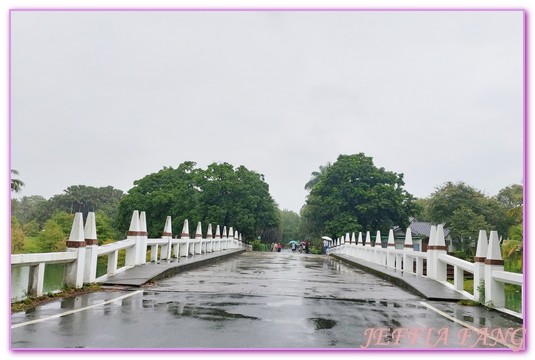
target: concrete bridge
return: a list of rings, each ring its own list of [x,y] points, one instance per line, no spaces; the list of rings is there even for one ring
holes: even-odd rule
[[[461,281],[460,271],[473,271],[475,280],[490,271],[492,281],[521,283],[522,275],[505,274],[495,261],[482,262],[482,269],[476,270],[477,263],[459,262],[443,255],[441,228],[436,228],[427,253],[414,252],[410,246],[396,250],[390,238],[387,248],[375,247],[348,234],[334,241],[328,255],[245,252],[238,235],[203,238],[198,226],[196,239],[186,239],[186,225],[181,239],[172,239],[169,219],[161,239],[147,239],[143,213],[134,212],[128,237],[121,246],[96,247],[98,255],[125,249],[130,264],[117,269],[117,253],[108,259],[108,274],[93,280],[104,284],[103,291],[59,300],[37,307],[31,311],[11,314],[11,347],[16,350],[45,348],[128,349],[367,349],[493,348],[508,350],[522,349],[524,332],[521,321],[483,307],[462,306],[456,300],[476,295],[464,293],[457,282],[448,286],[444,280],[445,266],[455,266],[455,281]],[[39,290],[39,273],[44,254],[38,254],[39,258],[12,258],[12,266],[33,266],[31,286]],[[95,238],[89,216],[84,237],[80,238],[81,214],[75,219],[69,242]],[[87,248],[83,257],[74,245],[67,251],[78,254],[67,265],[77,268],[71,272],[87,274],[72,263],[81,259],[93,269],[92,253]],[[495,260],[495,235],[491,233],[485,259]],[[150,248],[152,254],[161,254],[152,262],[142,263]],[[427,261],[427,275],[422,277],[423,260]],[[478,255],[485,249],[480,235]],[[74,281],[74,276],[66,275],[66,280]],[[410,245],[410,234],[404,240]]]
[[[64,285],[68,287],[81,288],[84,284],[112,282],[120,273],[146,264],[150,255],[150,262],[155,263],[161,260],[170,260],[211,253],[218,254],[211,257],[226,256],[225,250],[238,249],[244,248],[241,236],[238,231],[230,227],[227,234],[227,227],[224,225],[222,235],[218,224],[214,236],[210,223],[204,238],[201,223],[198,223],[194,239],[190,237],[188,219],[185,220],[180,238],[173,238],[171,226],[171,216],[167,217],[161,238],[155,239],[148,239],[146,219],[146,214],[137,210],[133,212],[129,229],[127,239],[100,246],[98,244],[95,216],[94,212],[89,212],[84,226],[82,213],[76,213],[69,238],[66,243],[67,251],[63,252],[35,254],[19,254],[11,255],[11,267],[25,267],[29,268],[24,296],[43,296],[43,290],[45,269],[46,265],[57,264],[65,264]],[[99,257],[107,256],[107,269],[106,274],[97,278],[97,261]],[[146,281],[151,280],[154,269],[150,267],[144,267]],[[124,252],[124,264],[118,268],[120,252]],[[20,300],[20,296],[14,296],[11,300]]]

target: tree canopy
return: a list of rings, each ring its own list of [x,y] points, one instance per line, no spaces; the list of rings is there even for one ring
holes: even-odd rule
[[[124,195],[123,191],[110,186],[96,188],[98,187],[82,185],[73,185],[64,190],[64,194],[54,195],[49,201],[52,208],[56,211],[64,211],[69,213],[82,212],[85,218],[89,211],[96,212],[102,212],[111,218],[115,218],[119,203]]]
[[[506,196],[504,195],[500,201],[499,196],[495,197],[488,197],[480,191],[462,182],[453,183],[448,182],[437,188],[435,192],[430,196],[427,202],[427,213],[429,214],[430,220],[436,223],[445,223],[446,227],[450,228],[450,233],[454,239],[459,239],[472,240],[477,239],[479,230],[497,230],[499,234],[506,235],[509,229],[514,223],[514,219],[507,215],[509,209],[506,205],[514,206],[517,202],[510,202],[502,199]]]
[[[301,230],[309,236],[318,236],[322,234],[337,237],[347,232],[373,230],[386,231],[395,226],[406,226],[409,221],[409,216],[413,215],[417,210],[414,197],[403,189],[404,184],[403,175],[388,171],[383,168],[377,168],[373,163],[373,159],[362,153],[350,155],[340,155],[335,163],[323,168],[323,172],[319,173],[317,182],[312,187],[306,203],[301,212],[302,219]]]
[[[457,239],[466,239],[470,243],[478,237],[479,230],[497,230],[500,235],[506,236],[511,233],[513,225],[522,229],[523,215],[523,186],[519,184],[514,184],[501,189],[497,195],[493,197],[488,196],[475,188],[463,182],[447,182],[435,188],[434,192],[427,198],[416,200],[422,209],[418,216],[418,220],[436,223],[444,223],[450,229],[452,238]],[[518,230],[513,228],[514,238],[518,240]]]
[[[209,223],[222,226],[232,226],[240,232],[244,238],[251,240],[270,232],[270,230],[279,226],[279,218],[276,205],[269,192],[269,187],[263,176],[242,166],[236,167],[227,163],[212,163],[205,169],[196,168],[196,162],[184,162],[176,168],[168,167],[134,182],[134,187],[128,191],[120,204],[117,223],[121,231],[127,231],[133,210],[141,210],[146,212],[149,236],[160,237],[163,230],[166,216],[172,216],[174,232],[181,231],[184,220],[189,219],[190,231],[194,231],[198,221],[203,222],[203,229],[205,233]]]

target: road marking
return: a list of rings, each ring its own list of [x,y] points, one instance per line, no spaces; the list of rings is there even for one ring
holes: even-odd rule
[[[420,301],[420,305],[421,304],[431,310],[446,318],[467,328],[477,333],[477,334],[485,336],[504,346],[514,350],[518,350],[518,346],[508,343],[497,338],[492,336],[476,327],[475,327],[456,318],[451,316],[444,312],[423,301]]]
[[[11,330],[12,329],[25,326],[58,318],[97,307],[121,300],[140,293],[143,293],[143,290],[139,290],[132,293],[127,294],[116,298],[100,302],[92,305],[77,309],[66,311],[62,313],[38,319],[16,324],[11,326]]]

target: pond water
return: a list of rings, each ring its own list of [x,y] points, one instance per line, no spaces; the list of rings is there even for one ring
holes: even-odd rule
[[[26,296],[28,289],[29,267],[25,266],[23,267],[13,267],[11,270],[11,300],[18,300],[22,299]],[[45,266],[45,272],[43,290],[44,293],[52,292],[63,288],[64,266],[63,264],[53,264]]]
[[[29,268],[28,266],[24,266],[20,267],[12,267],[11,272],[11,295],[10,297],[11,301],[16,301],[24,299],[26,297],[28,290]],[[64,286],[64,278],[65,264],[51,264],[45,266],[45,270],[43,290],[44,294],[51,292],[62,290]],[[97,277],[106,274],[106,264],[99,263],[97,266]]]

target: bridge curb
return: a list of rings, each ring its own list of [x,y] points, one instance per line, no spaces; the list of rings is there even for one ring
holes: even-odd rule
[[[214,264],[221,261],[240,254],[246,251],[244,249],[239,249],[229,253],[214,257],[203,259],[193,262],[182,264],[178,263],[176,267],[170,268],[166,270],[160,274],[148,280],[147,282],[160,280],[166,278],[173,276],[181,272],[187,271],[203,266]]]
[[[225,250],[225,254],[217,253],[213,253],[205,257],[204,255],[197,259],[195,257],[189,258],[183,261],[179,261],[167,262],[166,260],[156,263],[148,263],[140,265],[121,273],[109,277],[100,283],[103,285],[140,287],[150,282],[159,280],[173,276],[179,273],[203,266],[210,265],[229,258],[243,253],[246,249],[237,249],[235,250]]]
[[[418,278],[414,275],[410,274],[404,274],[392,269],[365,261],[360,259],[357,260],[348,256],[337,254],[329,254],[329,256],[374,275],[418,296],[420,296],[428,300],[447,301],[458,301],[467,298],[462,295],[433,280],[425,278]],[[431,291],[425,291],[429,289],[429,284],[433,284],[435,287],[438,286],[443,287],[441,294]],[[415,286],[415,282],[420,282],[421,288],[419,286]],[[403,279],[402,277],[407,277],[407,279]]]

